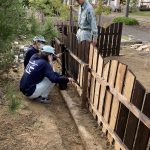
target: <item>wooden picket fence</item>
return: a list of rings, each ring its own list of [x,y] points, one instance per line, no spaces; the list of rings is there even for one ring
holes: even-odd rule
[[[102,57],[113,56],[119,56],[120,50],[121,39],[122,31],[122,23],[114,23],[105,28],[98,26],[98,33],[97,48]],[[69,49],[73,49],[74,48],[73,45],[75,43],[77,43],[76,34],[78,29],[77,22],[74,22],[73,26],[71,27],[69,26],[69,22],[65,21],[67,22],[59,22],[55,23],[55,25],[60,32],[61,34],[60,39]],[[70,32],[71,31],[73,32]]]
[[[54,45],[57,53],[64,52],[61,61],[64,75],[66,73],[70,75],[74,78],[76,82],[74,85],[78,92],[81,97],[82,102],[82,106],[87,106],[93,116],[102,127],[103,132],[104,132],[111,143],[114,143],[115,150],[149,150],[150,148],[150,95],[137,79],[135,75],[129,70],[127,65],[122,63],[117,60],[110,60],[106,63],[101,55],[100,50],[92,45],[92,44],[86,41],[79,43],[77,41],[74,33],[77,28],[73,28],[73,33],[68,33],[68,27],[63,25],[62,36],[59,40],[55,38]],[[111,50],[111,55],[113,54]]]

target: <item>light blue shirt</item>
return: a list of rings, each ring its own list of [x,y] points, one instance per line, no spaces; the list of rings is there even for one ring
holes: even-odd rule
[[[85,1],[83,5],[81,7],[80,5],[78,16],[78,24],[79,30],[77,31],[77,35],[76,35],[79,42],[86,40],[91,42],[93,37],[93,40],[97,40],[98,32],[96,21],[96,20],[93,7],[92,6],[88,1]]]

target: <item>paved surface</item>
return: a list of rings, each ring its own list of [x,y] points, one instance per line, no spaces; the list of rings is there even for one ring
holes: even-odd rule
[[[126,36],[132,35],[135,40],[140,40],[145,43],[150,42],[150,17],[138,17],[136,18],[140,21],[140,25],[138,26],[132,26],[124,25],[123,28],[123,35]],[[101,20],[101,25],[105,27],[112,23],[113,18],[119,15],[115,15],[113,14],[108,16],[102,15]]]

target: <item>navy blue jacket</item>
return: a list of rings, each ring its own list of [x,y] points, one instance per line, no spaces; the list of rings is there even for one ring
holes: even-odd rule
[[[68,78],[61,76],[58,73],[54,72],[50,64],[45,60],[41,58],[36,54],[32,56],[25,70],[20,82],[20,92],[21,90],[23,94],[27,96],[31,96],[34,92],[36,88],[36,84],[40,83],[44,78],[45,77],[46,77],[53,83],[67,83],[69,82]]]
[[[24,67],[25,69],[28,64],[30,59],[34,54],[38,53],[38,50],[36,49],[32,46],[30,46],[27,51],[25,56],[24,63]]]

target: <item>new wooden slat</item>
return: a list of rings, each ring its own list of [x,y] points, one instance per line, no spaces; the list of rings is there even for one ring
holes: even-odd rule
[[[93,44],[90,44],[89,57],[89,61],[88,62],[90,70],[91,68],[92,70],[93,59],[94,49]],[[88,75],[89,82],[88,91],[88,96],[90,99],[90,93],[92,92],[90,92],[92,88],[91,86],[92,80],[92,76],[90,72]]]
[[[111,62],[110,70],[109,75],[108,82],[113,88],[114,86],[115,81],[118,65],[118,61],[114,60],[112,61]],[[105,101],[106,104],[107,102],[108,101],[111,99],[112,99],[112,95],[110,93],[105,93],[108,94],[107,96],[106,94],[107,99],[105,99],[106,103]],[[110,115],[111,106],[108,107],[109,110],[105,110],[105,113],[108,113],[107,116],[111,116]],[[103,95],[102,93],[101,102],[102,100],[104,104],[104,102],[104,98],[105,94],[104,96],[105,92]],[[103,109],[101,105],[101,107],[101,112]],[[103,87],[105,90],[106,92],[106,89],[107,88]],[[109,122],[109,117],[108,120]],[[110,103],[111,105],[111,102]],[[106,117],[106,114],[105,115]]]
[[[119,24],[118,35],[117,43],[115,44],[117,44],[116,49],[116,55],[119,56],[120,50],[121,41],[122,29],[123,24],[121,23],[117,23]]]
[[[83,70],[84,66],[82,64],[80,67],[80,86],[82,89],[83,79]]]
[[[105,98],[106,86],[102,84],[101,84],[101,89],[99,99],[98,112],[102,115],[103,110],[104,96]],[[103,72],[103,75],[102,75],[105,80],[107,81],[109,73],[110,67],[110,60],[106,65],[105,63],[105,67],[104,65],[102,72]]]
[[[119,63],[118,68],[116,79],[115,88],[117,91],[117,92],[121,93],[122,91],[124,80],[126,70],[127,66],[123,64]],[[119,102],[117,98],[118,97],[113,96],[112,105],[110,114],[110,118],[109,122],[110,126],[114,131],[116,123],[117,122],[117,118],[119,107]]]
[[[87,64],[89,64],[89,68],[92,68],[93,59],[94,49],[93,44],[90,44],[89,59],[89,63]]]
[[[95,90],[94,103],[95,108],[97,109],[98,107],[98,103],[100,91],[100,83],[96,81]],[[103,59],[102,59],[101,55],[99,55],[97,67],[97,75],[102,76],[103,63]]]
[[[114,70],[112,70],[117,72],[115,87],[115,88],[120,94],[122,91],[124,78],[127,66],[123,64],[119,63],[118,67],[118,71]],[[116,99],[114,95],[113,99],[111,111],[110,118],[110,125],[112,128],[114,130],[116,122],[118,110],[119,105],[119,101],[115,100]],[[114,81],[109,83],[111,84],[110,85],[114,86],[112,85],[114,85]],[[115,75],[114,73],[113,78],[115,81]],[[117,68],[117,64],[116,62],[115,69]]]
[[[93,102],[94,94],[95,90],[94,92],[95,88],[95,77],[91,77],[91,85],[90,94],[90,98],[91,102]],[[96,71],[97,63],[97,59],[98,55],[97,57],[98,52],[97,54],[97,50],[95,47],[94,50],[93,57],[92,70]]]
[[[118,114],[118,119],[116,127],[116,132],[121,139],[123,140],[124,135],[126,127],[127,120],[129,112],[129,111],[122,103],[120,106],[120,110]],[[125,81],[124,85],[123,94],[127,99],[128,100],[130,101],[131,99],[133,88],[135,80],[135,76],[134,75],[131,71],[127,70],[126,77],[125,76]]]
[[[108,90],[106,91],[105,102],[103,99],[104,103],[104,113],[102,113],[103,115],[103,117],[104,115],[106,120],[108,123],[110,114],[111,109],[112,99],[112,95]],[[108,81],[110,85],[114,86],[116,74],[118,65],[118,61],[111,61],[111,63],[109,75]],[[106,132],[105,128],[103,128],[103,132]],[[104,100],[104,95],[102,97]]]

